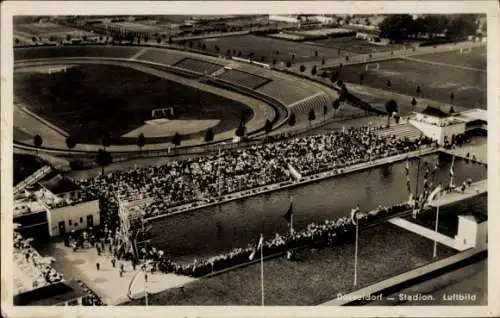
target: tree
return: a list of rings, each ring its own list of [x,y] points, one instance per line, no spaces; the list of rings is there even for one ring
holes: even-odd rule
[[[161,37],[159,37],[156,39],[158,44],[160,44],[162,40]]]
[[[220,47],[217,45],[215,45],[215,49],[216,53],[219,53],[220,51]]]
[[[203,51],[205,51],[207,46],[206,45],[204,42],[201,47]]]
[[[450,100],[453,101],[455,96],[454,95],[453,91],[452,93],[451,91],[449,98],[450,96]]]
[[[392,84],[391,80],[388,79],[386,82],[386,85],[389,89],[392,85]]]
[[[245,130],[246,128],[244,124],[242,123],[240,123],[240,124],[236,130],[235,133],[235,135],[239,137],[243,137],[245,134]]]
[[[112,163],[112,157],[111,153],[103,149],[99,149],[96,156],[95,160],[96,162],[102,169],[101,173],[104,175],[104,167],[105,167]]]
[[[276,59],[273,59],[272,64],[275,65],[276,65],[277,61]]]
[[[291,128],[292,127],[296,124],[296,117],[294,113],[291,113],[289,118],[288,120],[288,124]]]
[[[260,62],[264,62],[265,61],[265,57],[263,56],[261,56],[260,61]]]
[[[176,147],[180,145],[181,145],[181,139],[182,139],[180,134],[179,133],[175,133],[173,137],[172,138],[172,142]]]
[[[310,123],[316,119],[316,115],[315,114],[314,109],[311,108],[311,109],[308,114],[308,119]]]
[[[49,36],[49,41],[51,42],[55,42],[55,37],[53,36]]]
[[[227,49],[227,51],[226,55],[229,56],[231,55],[231,49]]]
[[[104,134],[101,139],[101,144],[103,145],[104,149],[104,150],[111,145],[111,136],[110,138],[109,134]]]
[[[264,129],[266,134],[267,134],[272,131],[272,126],[273,126],[271,121],[268,119],[267,118],[265,124]]]
[[[65,140],[67,148],[70,150],[71,150],[76,147],[77,142],[75,137],[73,135],[69,135]]]
[[[328,76],[327,72],[326,71],[322,71],[321,75],[319,75],[323,78],[327,78]]]
[[[146,143],[146,139],[143,133],[141,132],[138,137],[137,140],[137,145],[139,148],[142,153],[142,148],[144,147]]]
[[[286,67],[289,68],[291,67],[291,62],[289,61],[286,62]]]
[[[388,127],[390,123],[390,119],[393,114],[398,112],[398,105],[396,101],[392,99],[388,101],[387,101],[385,105],[386,110],[388,117],[388,121],[387,125]]]
[[[334,83],[338,81],[339,79],[339,75],[340,75],[338,70],[334,70],[336,71],[332,74],[331,78],[331,82]]]
[[[363,82],[364,78],[364,73],[360,73],[359,76],[360,84]]]
[[[336,99],[332,102],[333,109],[334,108],[336,110],[338,110],[340,106],[340,99],[338,98]]]
[[[37,43],[37,38],[34,36],[31,38],[32,42]]]
[[[85,34],[82,39],[83,39],[84,42],[87,42],[88,40],[88,38]],[[50,41],[53,42],[53,40]]]
[[[315,51],[315,55],[317,58],[318,54],[319,54],[317,48]]]
[[[451,114],[455,113],[455,111],[452,105],[449,110],[450,115]]]
[[[37,149],[36,152],[38,155],[38,149],[42,146],[43,142],[43,140],[41,136],[37,134],[37,135],[34,136],[34,145]]]
[[[316,65],[314,65],[311,71],[311,73],[314,77],[317,73],[317,70]]]
[[[19,46],[20,42],[19,38],[15,38],[14,41],[17,46],[18,44]]]
[[[346,62],[349,61],[349,57],[347,54],[345,57]]]
[[[325,58],[322,58],[321,64],[324,65],[325,65],[326,61],[325,62]]]
[[[411,101],[411,104],[414,108],[417,104],[417,102],[414,96]]]
[[[71,41],[71,37],[72,38],[70,34],[67,34],[66,37],[66,39],[68,42]]]
[[[419,86],[417,86],[416,91],[417,94],[420,94],[421,92],[421,87]]]
[[[300,68],[300,72],[303,73],[306,69],[307,68],[303,65],[301,65]]]
[[[205,142],[209,142],[213,141],[214,137],[214,133],[212,129],[213,128],[210,128],[206,131],[205,136]]]
[[[144,40],[146,43],[149,42],[149,38],[146,34],[146,36],[144,36]]]

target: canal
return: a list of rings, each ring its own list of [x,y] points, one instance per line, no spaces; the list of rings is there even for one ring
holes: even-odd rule
[[[328,219],[334,220],[342,216],[349,215],[351,209],[358,204],[362,211],[372,210],[381,205],[389,205],[407,200],[408,196],[405,171],[406,161],[399,162],[323,180],[303,186],[278,191],[172,216],[152,221],[152,244],[163,251],[171,259],[182,262],[212,256],[239,247],[244,247],[249,243],[256,243],[260,233],[270,239],[276,232],[286,234],[288,226],[283,216],[288,208],[290,195],[294,197],[293,214],[293,224],[296,231],[302,229],[312,222],[320,223]],[[449,183],[449,173],[452,160],[451,156],[441,153],[425,156],[420,159],[420,174],[419,178],[420,192],[423,187],[424,161],[431,169],[439,157],[439,168],[434,178],[428,181],[445,185]],[[485,179],[487,175],[486,166],[472,163],[456,157],[454,167],[454,176],[456,185],[470,178],[474,181]],[[410,163],[410,175],[413,191],[415,191],[419,159],[412,159]]]

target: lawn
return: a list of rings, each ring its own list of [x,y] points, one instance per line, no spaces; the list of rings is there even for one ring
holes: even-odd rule
[[[296,63],[314,61],[321,61],[322,57],[331,58],[340,57],[336,49],[324,48],[312,45],[289,41],[252,35],[244,35],[240,36],[236,36],[207,39],[201,41],[207,45],[206,51],[215,52],[215,46],[219,46],[221,54],[226,54],[227,50],[235,51],[237,56],[241,50],[241,57],[248,58],[251,52],[253,52],[255,61],[260,61],[262,55],[266,63],[271,63],[274,58],[279,62],[285,62],[292,59],[292,53],[296,53],[295,60]],[[316,49],[318,52],[318,56],[315,56]],[[279,51],[278,55],[275,54]]]
[[[461,54],[459,50],[452,51],[439,53],[420,55],[415,56],[414,58],[418,59],[455,65],[475,68],[483,70],[487,70],[487,56],[486,47],[479,47],[471,49],[470,53]]]
[[[331,39],[324,39],[320,40],[317,40],[313,42],[315,45],[322,46],[328,48],[341,50],[341,56],[348,55],[351,53],[362,54],[366,54],[376,52],[388,52],[391,50],[396,50],[401,48],[403,46],[397,45],[386,45],[388,46],[381,45],[371,44],[364,40],[353,40]]]
[[[253,112],[249,107],[240,103],[190,87],[131,69],[112,65],[94,65],[88,64],[68,69],[68,71],[49,74],[23,72],[14,74],[15,95],[34,112],[40,115],[69,133],[75,135],[79,142],[99,143],[105,132],[117,141],[135,143],[135,138],[123,140],[120,136],[144,124],[145,120],[151,120],[151,109],[174,106],[178,119],[222,119],[214,129],[215,133],[236,128],[244,111],[248,120]],[[118,115],[121,120],[116,120]]]
[[[362,84],[412,96],[416,96],[416,87],[421,86],[421,96],[429,99],[447,103],[450,103],[450,92],[454,94],[454,99],[451,103],[468,108],[486,108],[486,74],[482,72],[471,71],[462,69],[458,69],[451,67],[434,65],[401,59],[395,59],[380,62],[380,70],[375,70],[374,64],[370,65],[371,69],[366,71],[365,64],[360,64],[344,66],[340,74],[340,79],[349,82],[360,83],[360,74],[364,74],[364,78]],[[392,85],[389,89],[386,85],[387,80],[390,80]]]
[[[275,305],[317,305],[334,298],[337,293],[347,293],[354,290],[353,284],[354,244],[350,243],[342,246],[309,248],[297,252],[298,261],[291,262],[282,257],[264,261],[264,276],[265,304],[270,306]],[[433,242],[390,224],[360,230],[357,289],[428,263],[432,260],[432,248]],[[149,305],[260,305],[260,263],[252,265],[210,278],[202,279],[184,286],[183,290],[179,289],[171,289],[149,297]],[[453,254],[452,249],[439,245],[438,256],[442,258]],[[143,304],[143,300],[136,300],[127,304],[138,305]]]
[[[135,54],[142,48],[138,47],[115,47],[111,46],[107,47],[101,46],[63,46],[61,47],[47,47],[25,48],[16,48],[14,51],[14,60],[31,59],[47,58],[70,57],[105,57],[128,58],[132,57]]]

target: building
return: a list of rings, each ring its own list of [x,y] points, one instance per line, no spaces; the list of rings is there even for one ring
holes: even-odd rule
[[[269,21],[272,22],[283,22],[295,24],[300,25],[301,21],[298,16],[292,15],[270,15],[269,17]]]
[[[47,176],[40,181],[27,187],[23,192],[16,195],[13,206],[13,221],[16,225],[19,232],[25,237],[47,238],[62,235],[69,232],[82,230],[100,225],[100,214],[99,201],[88,193],[83,191],[68,179],[62,177],[59,173],[54,173]]]
[[[451,141],[454,136],[465,133],[465,122],[456,118],[450,114],[445,112],[438,108],[429,106],[420,113],[415,113],[414,117],[409,120],[410,123],[421,131],[426,136],[436,141],[439,145],[443,145],[446,140]]]

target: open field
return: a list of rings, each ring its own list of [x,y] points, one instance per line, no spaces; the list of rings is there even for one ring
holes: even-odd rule
[[[79,142],[99,143],[104,133],[110,134],[112,138],[116,138],[144,124],[144,122],[151,119],[151,109],[174,106],[177,119],[220,119],[220,123],[213,128],[216,133],[236,128],[244,111],[248,121],[253,111],[248,107],[240,103],[184,85],[132,69],[111,65],[83,65],[54,74],[28,73],[15,73],[15,96],[30,109],[76,137]],[[135,143],[135,138],[128,140],[115,140],[122,142]],[[121,117],[119,121],[115,120],[117,116]]]
[[[341,246],[310,248],[298,251],[297,255],[299,260],[294,262],[287,261],[284,257],[275,258],[264,262],[264,273],[265,305],[317,305],[335,297],[337,293],[347,293],[354,290],[353,281],[354,243],[350,242]],[[433,242],[390,224],[385,224],[359,231],[358,288],[368,285],[425,264],[432,260],[432,248]],[[176,288],[149,297],[149,304],[157,305],[260,305],[260,263],[252,265],[210,278],[204,279],[185,285],[183,290]],[[441,258],[452,255],[453,251],[447,247],[439,246],[437,255]],[[129,303],[132,305],[143,304],[143,299]]]
[[[381,45],[371,44],[364,40],[358,40],[326,39],[318,40],[309,43],[316,45],[337,50],[341,50],[341,55],[343,56],[348,55],[352,53],[359,54],[366,54],[374,52],[389,52],[390,50],[394,50],[401,49],[402,45],[386,45],[388,46]]]
[[[219,46],[221,54],[225,54],[228,49],[232,50],[241,51],[242,57],[248,58],[251,52],[253,52],[255,61],[260,61],[261,56],[264,56],[265,62],[270,63],[275,57],[278,62],[282,61],[285,62],[292,59],[292,54],[295,53],[295,62],[321,61],[322,57],[329,58],[333,58],[340,57],[336,49],[324,48],[312,45],[252,35],[224,37],[202,40],[207,46],[207,51],[215,52],[215,46]],[[316,49],[318,52],[318,56],[315,56]],[[275,54],[279,51],[278,55]]]
[[[80,35],[91,34],[85,31],[76,29],[53,23],[28,23],[26,24],[14,24],[14,32],[21,32],[27,34],[47,37],[50,36],[66,36],[66,34],[76,35],[76,34]]]
[[[367,72],[364,64],[360,64],[344,66],[340,74],[340,79],[347,82],[360,83],[360,74],[364,74],[363,85],[370,86],[413,96],[417,96],[416,89],[417,85],[421,87],[421,97],[443,102],[447,102],[468,108],[486,108],[486,73],[462,69],[458,69],[451,66],[447,66],[435,65],[402,59],[395,59],[379,62],[380,69],[376,70],[374,63],[370,63],[370,68]],[[389,89],[386,85],[387,80],[390,80],[392,85]],[[450,93],[454,93],[454,100],[450,102]]]
[[[139,60],[151,62],[158,63],[166,65],[171,65],[175,64],[185,58],[185,54],[171,50],[165,50],[153,48],[146,48],[141,54],[136,57],[137,60]]]
[[[418,55],[414,57],[415,59],[424,60],[449,64],[454,65],[470,67],[485,70],[487,69],[487,56],[486,47],[478,47],[471,49],[470,53],[465,53],[461,54],[459,50],[450,51],[441,53],[433,54]]]
[[[48,47],[26,48],[18,48],[14,50],[14,60],[33,59],[64,57],[105,57],[130,58],[142,49],[139,47],[126,47],[122,46],[118,47],[108,46],[64,46],[60,47]]]

